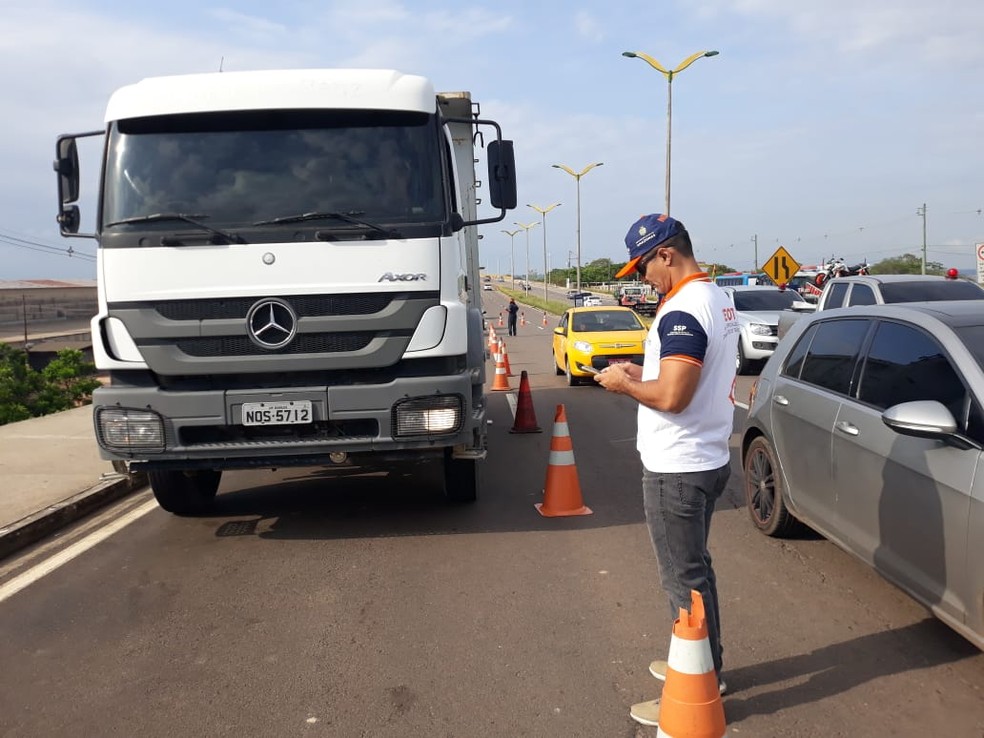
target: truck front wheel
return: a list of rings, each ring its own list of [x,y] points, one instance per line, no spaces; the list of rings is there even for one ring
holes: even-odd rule
[[[480,468],[477,459],[454,459],[449,450],[444,457],[444,479],[445,497],[449,502],[458,503],[473,503],[477,498],[480,485]]]
[[[199,514],[207,510],[215,498],[221,478],[221,470],[181,471],[169,471],[152,471],[148,473],[150,484],[155,497],[161,508],[170,513],[183,516]]]

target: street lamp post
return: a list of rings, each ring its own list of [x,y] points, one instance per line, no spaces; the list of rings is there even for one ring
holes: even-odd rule
[[[546,214],[555,208],[561,205],[561,203],[555,203],[544,208],[534,204],[528,204],[528,206],[541,214],[542,218],[543,245],[544,267],[544,301],[548,301],[547,274],[548,276],[547,255],[546,218]]]
[[[511,240],[511,259],[510,263],[511,271],[511,282],[512,290],[515,291],[515,269],[514,246],[514,237],[521,231],[519,230],[513,231],[503,230],[501,232],[509,236]]]
[[[561,164],[553,164],[552,167],[560,169],[566,172],[576,179],[576,249],[577,261],[576,288],[577,292],[581,292],[581,251],[580,228],[580,179],[593,168],[603,165],[603,162],[597,162],[588,165],[579,172],[576,172],[568,166]]]
[[[517,222],[513,223],[526,232],[526,270],[525,279],[526,285],[530,285],[530,248],[529,231],[539,223],[534,222],[526,224]]]
[[[642,52],[623,52],[623,56],[630,58],[641,58],[666,77],[668,86],[667,111],[666,171],[665,176],[665,214],[670,215],[671,183],[671,140],[672,118],[672,83],[674,75],[684,70],[699,58],[716,56],[720,52],[713,50],[696,52],[682,61],[675,69],[669,70],[665,68],[654,58]]]

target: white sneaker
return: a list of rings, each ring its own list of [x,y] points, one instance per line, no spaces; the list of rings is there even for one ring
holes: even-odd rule
[[[660,699],[653,700],[634,704],[630,709],[630,715],[635,721],[648,726],[659,726]]]
[[[668,664],[666,660],[655,660],[650,663],[649,669],[650,673],[658,680],[665,681]],[[727,692],[727,685],[723,678],[718,676],[719,695],[724,696]]]

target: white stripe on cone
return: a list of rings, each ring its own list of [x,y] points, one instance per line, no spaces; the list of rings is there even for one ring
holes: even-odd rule
[[[548,464],[554,466],[575,465],[575,460],[573,450],[561,451],[557,451],[551,450],[549,456]]]
[[[678,672],[693,675],[699,675],[714,671],[714,667],[709,642],[707,637],[697,641],[680,638],[674,635],[671,639],[667,662],[669,667]]]
[[[569,436],[569,427],[567,422],[562,421],[560,422],[555,422],[553,426],[553,436]]]

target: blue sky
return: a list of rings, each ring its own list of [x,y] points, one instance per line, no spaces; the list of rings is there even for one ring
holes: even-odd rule
[[[834,254],[853,262],[922,251],[924,202],[928,259],[968,270],[976,264],[974,244],[984,240],[984,4],[977,0],[815,0],[809,4],[787,0],[612,0],[607,3],[382,0],[211,4],[181,0],[137,7],[133,2],[0,1],[0,89],[4,90],[0,171],[0,278],[95,278],[94,242],[59,237],[55,223],[56,193],[51,163],[57,134],[98,129],[111,91],[147,76],[205,71],[303,67],[382,67],[426,75],[439,90],[467,90],[516,143],[520,208],[482,231],[483,262],[491,270],[507,271],[511,240],[500,231],[542,219],[524,204],[563,204],[547,215],[547,248],[553,268],[565,263],[576,242],[575,181],[551,164],[563,163],[578,171],[592,162],[605,162],[581,179],[581,260],[625,259],[623,235],[639,214],[664,210],[667,83],[664,77],[640,60],[621,57],[623,50],[646,52],[670,68],[698,50],[719,50],[719,56],[699,59],[673,81],[672,214],[688,225],[700,258],[751,269],[756,255],[760,264],[781,244],[804,265]],[[530,232],[532,269],[542,270],[543,239],[539,226]],[[525,271],[525,235],[515,238],[517,271]]]

